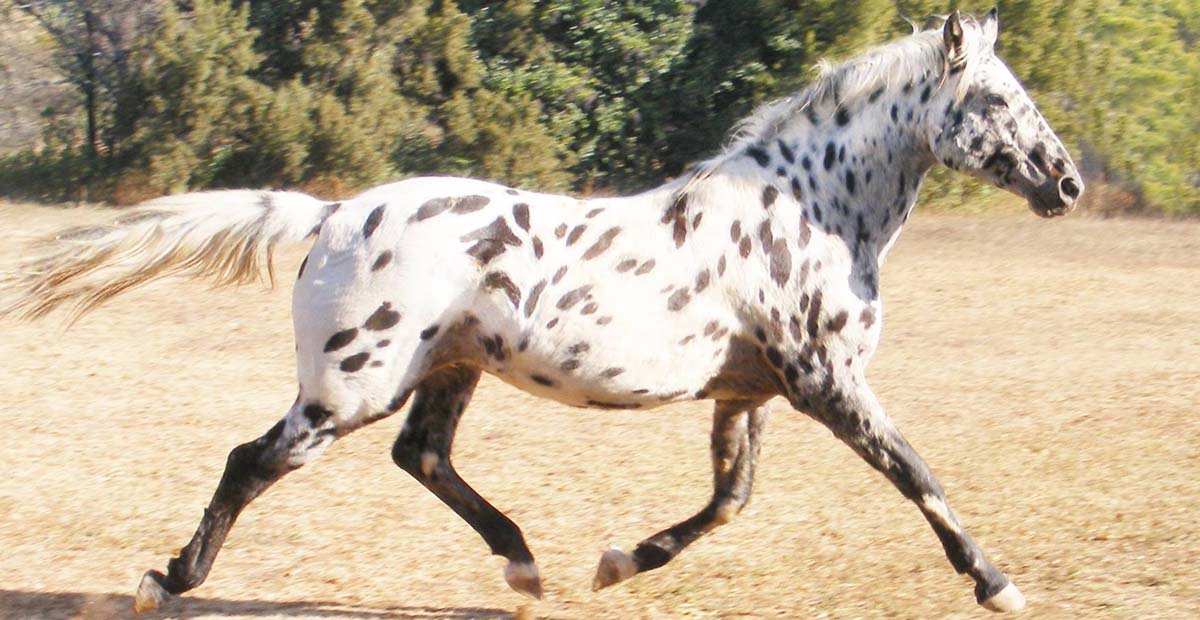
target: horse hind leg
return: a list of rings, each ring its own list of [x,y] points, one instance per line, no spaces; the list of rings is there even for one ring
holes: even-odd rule
[[[283,476],[317,457],[337,438],[384,415],[365,417],[356,414],[340,415],[315,402],[302,403],[299,399],[285,417],[258,439],[237,446],[229,454],[222,477],[190,542],[168,564],[166,574],[153,569],[145,573],[137,589],[133,611],[138,614],[156,609],[172,597],[195,588],[204,582],[225,539],[242,510]]]
[[[416,388],[412,406],[407,419],[393,446],[392,456],[395,463],[433,493],[481,535],[493,554],[508,559],[504,574],[507,584],[516,591],[539,600],[543,592],[538,568],[518,526],[482,497],[461,478],[451,462],[451,449],[458,422],[472,395],[481,373],[478,369],[462,366],[456,366],[436,371],[422,380]]]
[[[714,490],[710,502],[697,514],[640,542],[631,555],[615,547],[602,555],[593,583],[593,590],[599,590],[625,580],[637,574],[663,566],[701,536],[733,519],[749,502],[763,433],[769,414],[769,405],[743,401],[718,401],[715,406],[711,444],[714,478]]]

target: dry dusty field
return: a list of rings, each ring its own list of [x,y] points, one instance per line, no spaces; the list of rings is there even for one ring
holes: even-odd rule
[[[641,413],[575,410],[533,399],[491,380],[481,387],[459,433],[455,459],[465,478],[522,526],[544,574],[547,599],[531,605],[505,587],[499,560],[463,522],[390,462],[389,449],[400,415],[339,441],[321,460],[282,481],[243,514],[206,585],[148,618],[382,620],[727,618],[983,619],[991,614],[974,604],[969,580],[954,573],[918,511],[820,426],[777,402],[752,503],[738,520],[696,543],[671,565],[601,593],[589,591],[595,563],[610,543],[625,547],[703,506],[709,493],[708,404],[690,404]],[[918,215],[893,254],[882,281],[887,311],[884,345],[868,376],[901,427],[939,474],[960,517],[1031,601],[1022,617],[1044,619],[1195,619],[1200,611],[1200,224],[1137,221],[1039,220],[1030,214],[980,217]],[[5,406],[0,463],[0,620],[128,617],[132,592],[144,569],[160,567],[191,535],[232,447],[267,430],[294,398],[287,276],[281,289],[210,290],[202,283],[166,280],[121,298],[64,332],[55,320],[32,324],[0,323],[0,400]],[[0,205],[4,237],[0,261],[20,255],[13,237],[105,216],[92,210]],[[292,272],[303,254],[299,249],[282,255],[280,273]]]

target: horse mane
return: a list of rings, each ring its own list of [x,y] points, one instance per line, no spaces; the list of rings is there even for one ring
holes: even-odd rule
[[[685,195],[724,163],[739,156],[745,149],[774,139],[788,123],[799,114],[807,112],[821,118],[829,118],[840,108],[852,105],[866,98],[880,86],[890,87],[894,80],[909,80],[911,76],[929,72],[939,76],[939,88],[952,70],[961,72],[955,98],[961,101],[970,85],[976,59],[984,52],[978,36],[968,37],[962,55],[948,59],[941,29],[928,29],[875,48],[836,65],[823,59],[816,64],[817,78],[799,92],[761,105],[732,128],[725,148],[721,153],[692,167],[677,196]],[[976,23],[973,18],[963,16],[964,22]]]

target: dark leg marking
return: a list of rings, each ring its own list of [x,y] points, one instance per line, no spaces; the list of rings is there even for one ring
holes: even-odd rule
[[[860,384],[847,393],[833,386],[822,395],[809,398],[788,396],[794,405],[826,426],[869,464],[889,479],[902,494],[918,506],[943,545],[946,555],[957,572],[967,574],[976,582],[975,591],[977,602],[981,603],[1000,593],[1011,581],[992,564],[950,510],[943,489],[925,462],[899,432],[869,389]]]
[[[433,338],[438,333],[440,329],[440,325],[434,324],[420,332],[419,335],[420,340],[427,341]]]
[[[435,373],[425,378],[418,387],[407,421],[392,448],[392,457],[395,463],[429,490],[480,534],[493,554],[502,556],[514,563],[533,563],[534,559],[518,527],[472,488],[461,478],[451,462],[452,445],[458,424],[480,377],[480,370],[461,366],[455,366]],[[540,596],[541,589],[539,584],[525,584],[531,595]]]
[[[631,555],[633,574],[644,572],[663,566],[702,535],[732,520],[749,502],[763,433],[769,416],[769,406],[743,401],[717,401],[714,412],[711,446],[714,481],[714,489],[710,502],[697,514],[642,541]],[[593,585],[597,590],[633,576],[622,573],[621,566],[607,553],[602,560]]]

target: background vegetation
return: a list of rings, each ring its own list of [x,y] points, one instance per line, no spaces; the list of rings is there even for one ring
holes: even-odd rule
[[[215,187],[298,187],[332,198],[389,179],[427,172],[464,174],[542,189],[617,192],[649,186],[718,149],[728,128],[755,105],[803,86],[818,58],[840,58],[910,31],[900,16],[945,13],[958,2],[871,0],[457,0],[0,0],[15,49],[0,57],[0,76],[12,85],[28,79],[47,86],[0,88],[0,95],[38,108],[36,137],[17,144],[0,139],[0,195],[48,200],[101,199],[127,204],[160,193]],[[1172,214],[1200,214],[1200,4],[1192,0],[1001,0],[1001,54],[1027,84],[1054,127],[1068,141],[1092,188],[1089,204],[1098,209],[1147,209]],[[924,197],[945,202],[975,202],[986,189],[942,175],[934,179]],[[40,70],[26,56],[40,50],[51,65]]]

